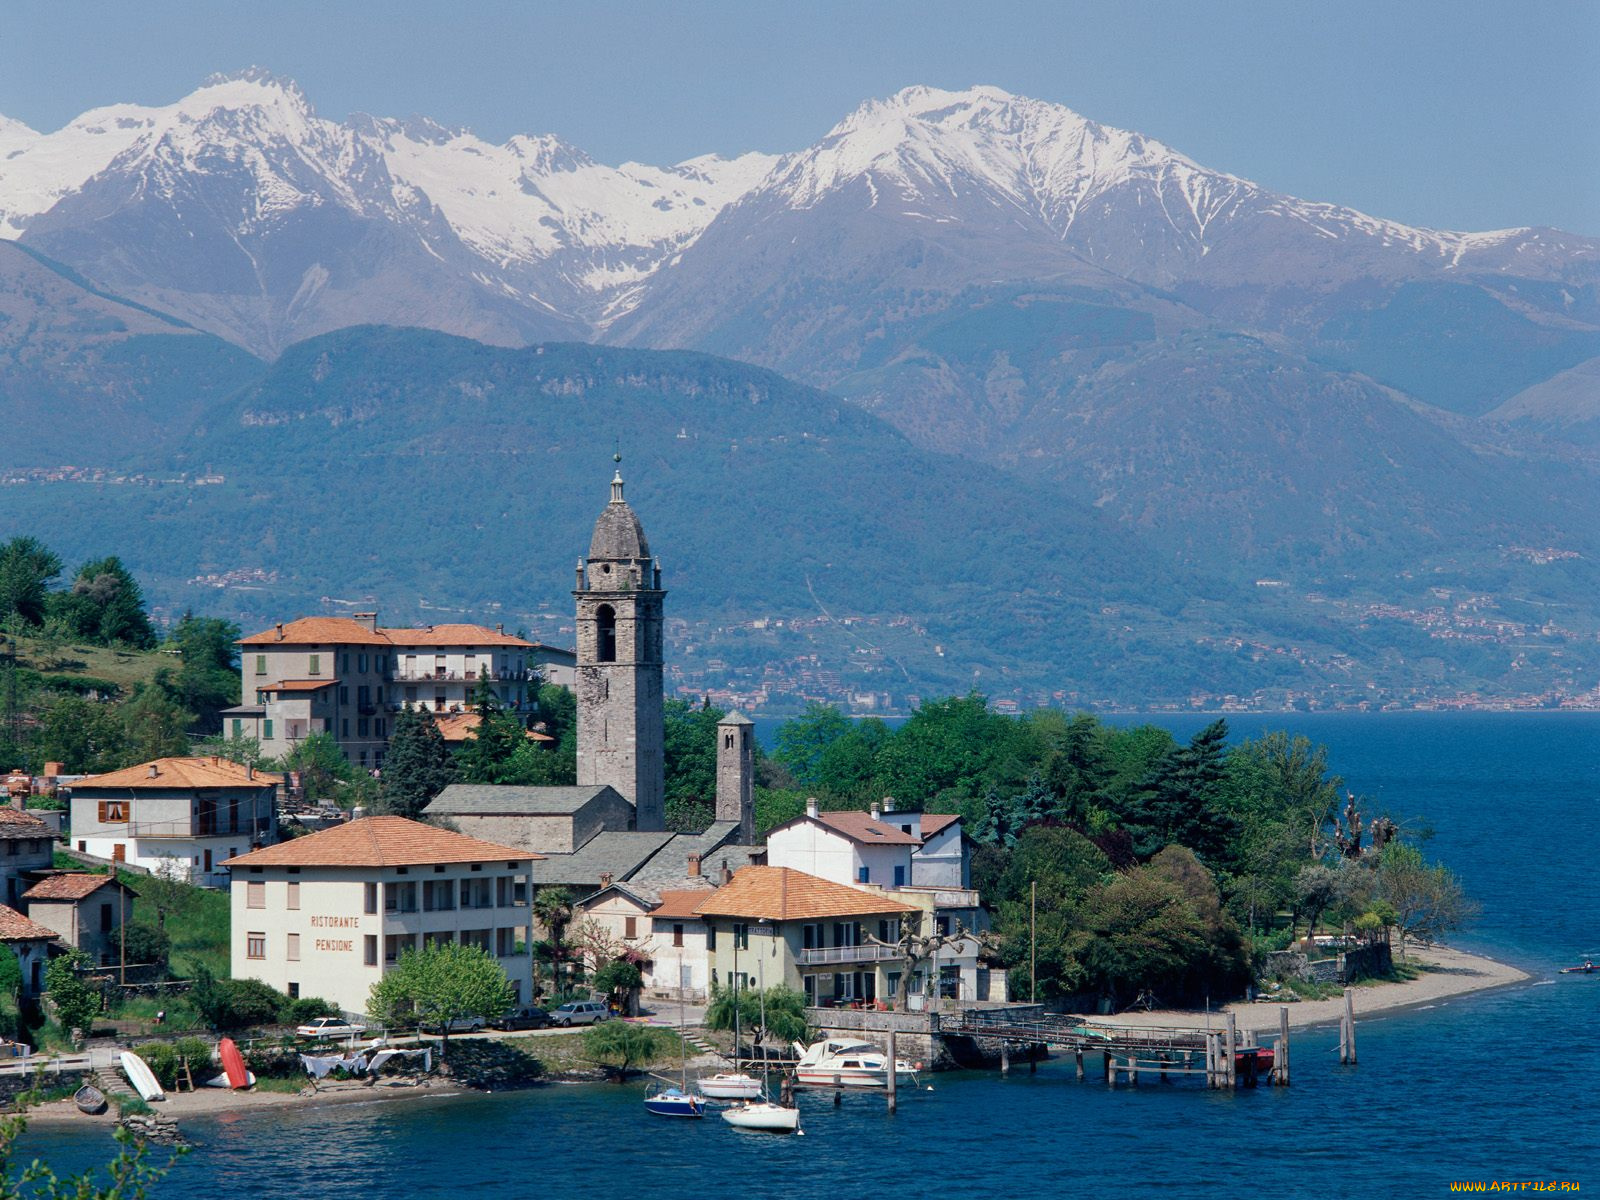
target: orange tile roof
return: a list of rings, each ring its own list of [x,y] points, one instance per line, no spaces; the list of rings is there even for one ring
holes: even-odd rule
[[[280,783],[282,775],[256,770],[252,778],[246,767],[218,757],[183,758],[174,757],[155,760],[101,775],[85,777],[73,784],[74,792],[88,788],[162,789],[213,787],[263,787]],[[156,772],[153,777],[150,772],[153,766]]]
[[[481,715],[475,711],[463,713],[442,713],[434,715],[434,720],[444,741],[451,743],[463,742],[468,739],[481,722]],[[555,739],[546,734],[530,730],[525,734],[529,740],[539,742],[551,742]]]
[[[376,816],[355,820],[309,835],[250,852],[223,863],[233,869],[257,866],[301,866],[378,867],[543,859],[542,855],[484,841],[398,816]]]
[[[804,920],[871,914],[900,914],[911,910],[914,906],[894,901],[881,895],[816,877],[790,868],[751,865],[736,872],[732,880],[713,893],[695,909],[701,916],[732,916],[779,921]]]
[[[339,681],[335,679],[307,679],[283,680],[262,686],[257,690],[265,692],[315,692],[334,686]]]
[[[957,814],[937,814],[923,813],[921,820],[920,828],[924,839],[937,833],[953,823],[961,820],[961,816]]]
[[[464,623],[455,623],[416,628],[383,628],[379,630],[393,645],[423,647],[437,646],[444,647],[498,646],[522,648],[531,648],[535,643],[480,625]]]
[[[648,914],[653,917],[677,919],[699,919],[698,906],[710,896],[710,888],[687,890],[664,890],[659,893],[660,903]]]
[[[881,821],[874,821],[868,813],[856,811],[822,812],[816,819],[830,828],[859,843],[868,844],[891,844],[917,846],[921,844],[921,838]]]
[[[55,931],[33,921],[20,912],[7,906],[0,905],[0,942],[13,941],[56,939],[58,935]]]
[[[239,645],[321,645],[326,644],[389,645],[389,640],[369,627],[366,623],[349,618],[335,617],[305,617],[241,639]]]
[[[91,895],[100,888],[116,882],[115,878],[109,874],[99,875],[83,873],[63,873],[48,878],[35,885],[22,895],[22,900],[81,900]]]

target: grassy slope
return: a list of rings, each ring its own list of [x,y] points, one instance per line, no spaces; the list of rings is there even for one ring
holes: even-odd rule
[[[149,682],[162,666],[176,667],[177,659],[158,651],[130,651],[72,643],[55,643],[37,637],[0,635],[0,653],[15,653],[18,667],[35,671],[47,676],[83,677],[107,680],[116,684],[126,693],[136,684]]]

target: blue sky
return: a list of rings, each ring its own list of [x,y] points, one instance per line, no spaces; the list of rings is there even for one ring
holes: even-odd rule
[[[560,3],[166,0],[8,0],[0,27],[0,113],[49,130],[89,107],[122,100],[169,103],[211,73],[257,64],[298,80],[323,115],[422,113],[497,140],[518,132],[554,132],[603,161],[673,162],[706,151],[787,150],[809,144],[861,101],[917,82],[956,88],[983,82],[1070,106],[1090,118],[1153,135],[1204,163],[1303,197],[1342,202],[1386,217],[1443,228],[1478,229],[1540,223],[1600,235],[1600,93],[1594,64],[1600,41],[1600,2],[1373,0],[1107,0],[1103,4],[1007,2],[799,2]]]

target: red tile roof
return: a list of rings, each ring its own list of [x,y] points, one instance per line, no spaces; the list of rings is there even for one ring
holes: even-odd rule
[[[434,719],[443,740],[449,743],[457,743],[466,741],[481,723],[481,715],[475,711],[464,713],[442,713],[434,715]],[[551,742],[555,739],[546,734],[530,730],[526,734],[528,740],[539,742]]]
[[[543,859],[542,855],[484,841],[398,816],[367,817],[229,859],[223,864],[233,869],[258,866],[304,866],[379,867]]]
[[[962,819],[959,814],[938,814],[924,813],[921,818],[920,828],[924,839],[939,832],[951,824]]]
[[[333,617],[305,617],[241,639],[239,645],[312,645],[345,644],[387,646],[389,640],[363,622],[349,618]]]
[[[174,757],[155,760],[101,775],[85,777],[73,785],[74,791],[97,788],[142,789],[164,789],[214,787],[263,787],[276,785],[282,781],[282,775],[256,770],[252,777],[247,767],[219,757],[180,758]]]
[[[54,833],[51,827],[39,817],[25,811],[0,805],[0,839],[17,838],[53,838]]]
[[[672,919],[701,919],[697,909],[711,894],[711,888],[688,890],[664,890],[660,892],[660,903],[648,914],[653,917]]]
[[[736,872],[731,881],[710,894],[695,910],[702,916],[731,916],[778,921],[805,920],[869,914],[900,914],[911,910],[914,906],[894,901],[882,895],[836,883],[789,868],[751,865]]]
[[[897,826],[873,820],[868,813],[856,811],[822,812],[816,819],[828,827],[861,844],[907,845],[916,846],[921,845],[921,838],[913,834],[907,834]]]
[[[457,647],[490,646],[524,648],[531,648],[534,643],[477,624],[457,623],[418,628],[383,628],[379,630],[393,645],[417,647]]]
[[[55,931],[35,922],[16,910],[0,904],[0,942],[15,941],[52,940],[59,936]]]
[[[258,690],[268,692],[315,692],[334,686],[339,681],[335,679],[306,679],[282,680],[272,684],[262,685]]]
[[[68,900],[75,901],[84,899],[103,887],[115,883],[116,879],[108,874],[64,873],[47,878],[31,888],[20,898],[24,900]]]

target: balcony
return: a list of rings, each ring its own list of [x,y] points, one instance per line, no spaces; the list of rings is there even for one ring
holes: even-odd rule
[[[497,672],[485,669],[467,671],[438,669],[415,669],[397,668],[389,677],[390,681],[402,683],[458,682],[475,684],[480,681],[491,682],[529,682],[536,674],[532,670]]]
[[[869,945],[827,947],[804,949],[797,952],[797,965],[804,967],[838,964],[850,964],[871,963],[897,960],[901,956],[895,948],[868,944]]]

